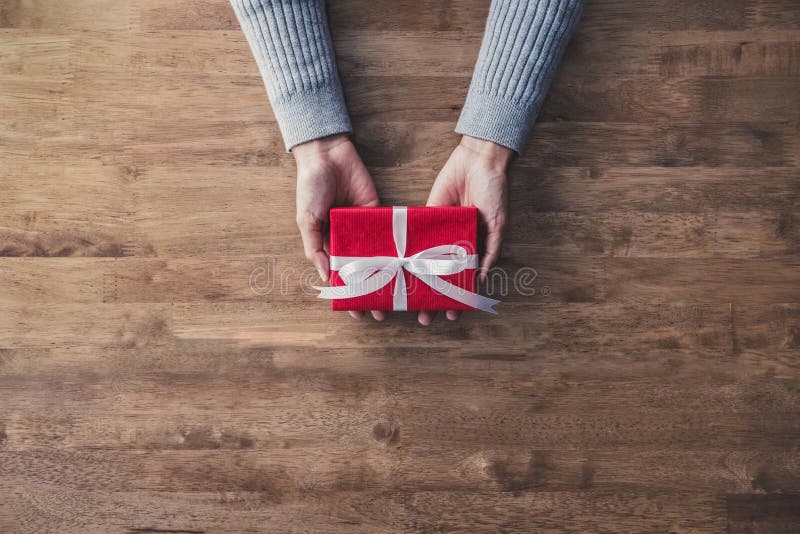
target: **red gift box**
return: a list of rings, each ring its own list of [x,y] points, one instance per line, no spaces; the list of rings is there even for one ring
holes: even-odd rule
[[[322,298],[330,298],[334,310],[457,310],[480,308],[494,313],[490,306],[498,302],[475,294],[477,211],[474,207],[380,207],[376,208],[335,208],[330,211],[331,288],[320,288]]]

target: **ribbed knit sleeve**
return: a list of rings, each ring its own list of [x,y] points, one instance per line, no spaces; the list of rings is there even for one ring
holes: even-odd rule
[[[558,63],[582,11],[583,0],[493,0],[490,7],[486,28],[467,98],[455,132],[491,141],[512,149],[519,153],[540,109]]]
[[[336,66],[333,45],[329,32],[324,0],[230,0],[247,40],[254,55],[287,149],[303,142],[333,134],[352,131],[346,108]]]

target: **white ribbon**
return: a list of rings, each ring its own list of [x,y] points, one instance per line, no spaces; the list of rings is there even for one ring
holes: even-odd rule
[[[393,207],[393,234],[397,256],[350,257],[338,256],[330,256],[330,268],[336,270],[345,285],[329,287],[312,286],[320,291],[319,298],[328,299],[338,299],[358,297],[374,292],[389,284],[394,279],[393,309],[399,311],[407,310],[407,293],[403,270],[407,271],[438,292],[473,308],[495,314],[497,313],[492,307],[500,301],[479,295],[445,281],[439,276],[455,274],[469,268],[478,268],[478,256],[470,253],[463,247],[456,245],[442,245],[429,248],[409,257],[405,256],[407,233],[407,209],[403,207]]]

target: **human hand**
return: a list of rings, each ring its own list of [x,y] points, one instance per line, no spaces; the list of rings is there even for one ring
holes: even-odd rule
[[[348,137],[344,133],[311,141],[295,146],[292,150],[297,166],[296,219],[302,238],[306,258],[316,267],[323,281],[328,281],[330,276],[328,238],[324,231],[324,226],[328,221],[330,208],[336,206],[378,206],[379,200],[371,176]],[[381,311],[372,311],[373,318],[380,321],[387,315]],[[361,318],[364,312],[350,311],[352,317]]]
[[[507,168],[514,154],[512,150],[492,142],[467,136],[463,136],[461,141],[452,153],[435,180],[428,199],[427,206],[446,206],[450,205],[475,206],[480,214],[480,221],[486,228],[486,250],[479,267],[478,272],[480,283],[485,282],[489,268],[496,262],[500,252],[503,232],[507,221]],[[435,316],[434,311],[420,311],[418,319],[422,325],[429,325]],[[447,310],[446,317],[450,320],[456,320],[460,313],[455,310]]]

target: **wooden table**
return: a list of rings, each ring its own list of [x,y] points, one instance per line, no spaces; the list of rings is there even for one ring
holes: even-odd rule
[[[224,0],[3,0],[0,4],[0,478],[0,532],[594,532],[799,532],[800,524],[800,7],[795,0],[591,0],[524,156],[513,166],[511,222],[500,265],[510,278],[528,272],[523,291],[492,289],[503,301],[500,316],[474,315],[424,328],[402,313],[383,325],[331,312],[306,289],[316,279],[304,262],[294,222],[292,158],[284,151],[257,69],[230,7]],[[480,42],[488,2],[475,0],[374,1],[331,1],[330,16],[357,143],[386,204],[420,205],[457,138],[453,132]]]

